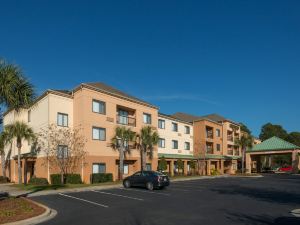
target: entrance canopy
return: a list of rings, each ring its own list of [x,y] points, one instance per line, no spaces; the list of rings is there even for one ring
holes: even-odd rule
[[[249,173],[251,173],[251,163],[253,159],[253,157],[261,155],[271,155],[286,154],[290,153],[292,156],[292,162],[295,173],[300,167],[299,157],[300,151],[300,147],[295,145],[275,136],[273,137],[268,139],[259,144],[255,145],[251,150],[246,151],[246,168]]]

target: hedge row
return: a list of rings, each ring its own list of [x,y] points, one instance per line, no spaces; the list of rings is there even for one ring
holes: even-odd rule
[[[81,184],[82,182],[80,174],[66,174],[64,177],[64,183],[71,184]],[[51,184],[52,184],[56,185],[61,184],[61,174],[51,174],[50,176]]]
[[[32,177],[29,181],[28,183],[32,185],[47,185],[49,184],[47,179],[45,178]]]
[[[113,175],[110,173],[94,173],[96,174],[91,174],[91,183],[97,183],[112,182],[113,180]]]
[[[9,182],[9,178],[8,177],[0,176],[0,183],[8,183]]]

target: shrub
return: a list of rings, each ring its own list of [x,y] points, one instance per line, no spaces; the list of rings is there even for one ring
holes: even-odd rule
[[[94,173],[96,174],[91,174],[91,183],[96,183],[111,182],[113,181],[113,175],[110,173]]]
[[[47,185],[49,184],[47,179],[45,178],[32,177],[29,181],[28,183],[32,185]]]
[[[212,169],[211,171],[211,175],[214,176],[219,175],[219,171],[215,169]]]
[[[71,184],[81,184],[82,182],[80,174],[66,174],[64,178],[64,183]],[[51,184],[53,185],[57,185],[61,184],[61,174],[51,174],[50,176]]]
[[[8,183],[9,182],[9,178],[8,177],[0,176],[0,183]]]

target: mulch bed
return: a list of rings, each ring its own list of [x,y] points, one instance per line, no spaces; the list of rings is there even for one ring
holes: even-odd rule
[[[27,198],[6,198],[8,199],[0,200],[0,224],[8,223],[26,219],[37,216],[45,212],[45,208],[39,206],[35,204],[31,201],[26,199]]]

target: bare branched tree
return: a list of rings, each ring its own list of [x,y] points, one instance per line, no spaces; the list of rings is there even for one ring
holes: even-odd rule
[[[48,165],[55,170],[59,170],[61,177],[61,183],[64,184],[65,180],[66,174],[73,173],[79,169],[82,164],[86,155],[86,152],[84,148],[86,140],[83,134],[83,129],[79,128],[59,127],[53,124],[46,129],[42,129],[38,136],[38,142],[41,153],[42,151],[46,156],[46,161],[43,165]]]

